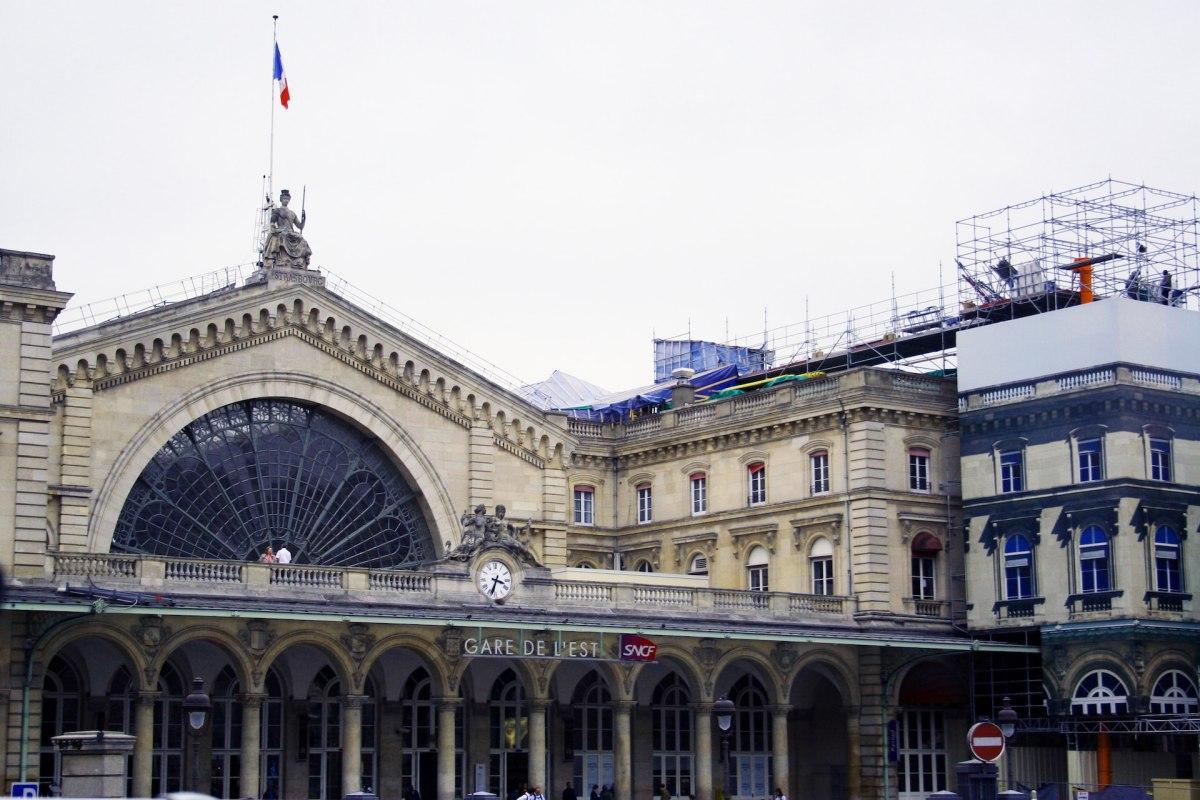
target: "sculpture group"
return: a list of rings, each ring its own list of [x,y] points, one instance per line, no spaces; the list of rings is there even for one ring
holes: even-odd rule
[[[539,563],[529,545],[532,523],[527,520],[524,525],[519,527],[506,520],[506,508],[502,505],[495,506],[495,515],[488,515],[484,504],[479,504],[471,511],[464,513],[460,520],[463,528],[459,546],[455,547],[450,542],[446,542],[446,560],[467,562],[477,551],[489,546],[496,546],[507,550],[523,562],[535,565]]]

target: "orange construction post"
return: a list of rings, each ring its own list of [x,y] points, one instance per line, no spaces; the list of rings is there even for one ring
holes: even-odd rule
[[[1101,789],[1111,785],[1112,781],[1111,743],[1109,733],[1105,727],[1101,724],[1097,737],[1097,781]]]
[[[1086,265],[1075,267],[1071,270],[1079,274],[1081,286],[1080,293],[1080,302],[1084,304],[1092,302],[1094,298],[1092,286],[1092,280],[1093,268],[1091,263],[1094,259],[1086,258],[1075,258],[1074,262],[1088,262]]]

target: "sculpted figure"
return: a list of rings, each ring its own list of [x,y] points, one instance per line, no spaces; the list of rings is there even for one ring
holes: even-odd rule
[[[301,233],[306,225],[306,213],[302,211],[299,216],[288,207],[291,197],[290,192],[286,188],[280,192],[280,205],[270,211],[270,232],[264,250],[263,258],[265,266],[277,266],[298,269],[307,269],[312,253],[311,249]]]

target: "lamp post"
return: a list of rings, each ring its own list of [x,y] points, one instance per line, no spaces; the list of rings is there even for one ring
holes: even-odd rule
[[[714,714],[718,727],[721,732],[722,761],[724,765],[725,796],[727,800],[733,796],[731,784],[732,772],[730,757],[730,732],[736,707],[732,701],[722,696],[714,705]]]
[[[196,676],[193,681],[193,690],[183,701],[182,708],[186,718],[190,735],[193,743],[191,765],[191,791],[201,793],[199,764],[200,756],[200,743],[201,733],[205,728],[209,718],[212,706],[211,699],[204,689],[204,680]]]
[[[1006,790],[1013,791],[1013,755],[1007,746],[1015,734],[1016,727],[1019,717],[1016,711],[1012,708],[1010,698],[1006,696],[1003,700],[1003,705],[997,714],[997,722],[1004,736],[1006,745],[1005,759],[1006,765],[1006,779],[1007,783]]]

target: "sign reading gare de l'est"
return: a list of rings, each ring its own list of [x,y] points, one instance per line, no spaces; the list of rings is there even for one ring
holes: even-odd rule
[[[470,657],[493,657],[571,659],[636,661],[656,661],[658,646],[649,639],[638,634],[628,633],[619,635],[615,658],[606,646],[605,635],[575,637],[571,636],[529,638],[509,633],[497,634],[480,634],[463,637],[459,654]]]

